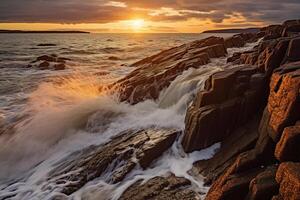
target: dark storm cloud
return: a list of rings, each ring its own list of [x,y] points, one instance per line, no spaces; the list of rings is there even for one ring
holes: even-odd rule
[[[286,19],[296,18],[300,18],[300,0],[262,0],[258,1],[250,0],[157,0],[116,0],[114,5],[107,0],[88,0],[84,1],[80,0],[1,0],[0,9],[0,22],[43,22],[66,23],[90,23],[94,22],[99,23],[111,22],[117,20],[126,19],[137,16],[159,21],[175,21],[186,20],[190,18],[209,19],[216,23],[220,23],[225,19],[237,13],[239,13],[246,18],[247,22],[241,22],[239,24],[253,22],[279,23]],[[155,15],[148,15],[152,12],[163,8],[171,8],[177,13],[159,12]],[[125,4],[118,4],[118,2],[126,4],[128,6],[121,6]]]

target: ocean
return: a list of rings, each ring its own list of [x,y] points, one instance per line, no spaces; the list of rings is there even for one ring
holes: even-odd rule
[[[139,129],[151,127],[168,128],[183,130],[186,109],[196,92],[202,89],[204,82],[212,73],[236,66],[226,65],[226,57],[215,59],[210,63],[197,69],[189,69],[175,79],[169,87],[164,89],[156,101],[148,100],[135,105],[131,105],[119,102],[116,96],[100,93],[99,86],[104,86],[125,76],[133,70],[132,63],[166,49],[196,40],[206,38],[212,34],[0,34],[0,199],[101,199],[105,200],[118,198],[123,191],[138,179],[148,180],[152,177],[170,172],[180,177],[185,177],[191,181],[194,189],[204,195],[208,190],[201,179],[193,177],[189,172],[194,161],[210,158],[221,144],[216,144],[207,149],[189,154],[183,152],[180,145],[180,138],[173,144],[172,148],[164,154],[147,170],[136,168],[119,184],[110,184],[106,182],[104,176],[109,176],[109,171],[104,175],[90,182],[69,197],[60,193],[63,184],[48,181],[49,172],[58,165],[68,160],[73,153],[95,145],[102,145],[121,132],[130,129]],[[70,59],[66,64],[66,69],[61,71],[49,70],[42,70],[32,67],[28,69],[28,64],[39,56],[53,54]],[[228,56],[241,49],[233,48],[228,50]],[[250,49],[256,44],[247,44],[242,50]],[[217,36],[228,37],[233,34],[213,34]]]

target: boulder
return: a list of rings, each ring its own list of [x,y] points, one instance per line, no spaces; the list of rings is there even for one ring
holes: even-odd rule
[[[246,198],[246,200],[257,200],[270,199],[276,194],[277,194],[279,188],[278,184],[275,179],[276,176],[277,166],[275,165],[268,167],[262,172],[258,174],[255,178],[251,180],[249,188],[249,192]]]
[[[214,37],[210,37],[202,40],[193,42],[163,51],[157,54],[132,64],[131,67],[135,67],[136,69],[123,78],[108,87],[111,90],[119,93],[120,101],[126,101],[132,104],[135,104],[147,99],[157,99],[161,90],[169,86],[174,79],[184,71],[190,68],[198,68],[210,62],[210,58],[213,58],[225,56],[227,52],[225,47],[223,38]],[[104,88],[100,88],[102,91]]]
[[[49,174],[48,184],[52,184],[61,185],[63,189],[59,191],[67,195],[71,194],[79,189],[88,182],[101,176],[104,172],[111,174],[104,180],[108,183],[116,183],[124,179],[124,178],[136,165],[138,162],[143,168],[147,168],[150,165],[152,161],[159,157],[162,153],[170,147],[175,140],[179,132],[175,130],[161,129],[149,129],[145,130],[141,130],[135,131],[131,130],[127,131],[116,137],[106,144],[87,148],[73,154],[60,165],[53,169]]]
[[[239,154],[246,151],[251,149],[254,147],[258,137],[257,128],[258,124],[258,120],[255,119],[246,124],[245,126],[241,127],[234,131],[231,136],[226,138],[222,143],[221,147],[215,155],[210,159],[206,160],[202,160],[195,162],[192,169],[192,173],[200,177],[203,176],[205,177],[205,184],[208,185],[217,179],[234,161]]]
[[[264,95],[264,76],[256,72],[256,67],[243,66],[242,67],[226,70],[212,75],[205,85],[206,90],[200,91],[187,111],[185,122],[186,126],[184,136],[182,142],[183,147],[186,152],[191,152],[195,150],[199,150],[207,147],[217,142],[223,141],[226,138],[238,127],[246,123],[251,116],[259,110],[260,105],[263,105],[264,98],[260,97]]]
[[[240,35],[235,35],[229,38],[225,39],[225,44],[226,48],[241,47],[243,47],[244,46],[246,42],[242,36]]]
[[[50,64],[48,63],[50,62],[45,61],[41,62],[38,66],[38,68],[42,70],[49,69]]]
[[[279,189],[279,194],[276,198],[287,200],[293,200],[300,199],[300,163],[287,162],[283,162],[285,163],[280,164],[276,174],[276,180],[280,186]]]
[[[297,62],[284,65],[276,70],[272,76],[270,84],[270,92],[267,106],[266,110],[266,114],[263,116],[262,123],[260,130],[262,132],[267,132],[270,137],[276,142],[278,142],[281,136],[283,129],[288,126],[294,125],[300,117],[300,104],[299,97],[300,79],[300,62]]]
[[[281,37],[284,26],[282,25],[271,25],[269,26],[264,28],[261,30],[265,33],[264,40],[269,40],[276,39],[280,37]]]
[[[144,183],[140,180],[135,183],[128,188],[121,196],[119,200],[163,200],[169,199],[176,200],[200,200],[199,194],[191,189],[191,182],[184,178],[175,177],[174,175],[170,175],[166,177],[155,177],[149,180]]]
[[[289,20],[285,22],[284,21],[283,26],[284,28],[282,32],[282,37],[286,37],[298,35],[300,34],[300,20]]]
[[[278,160],[282,162],[291,161],[296,162],[300,162],[300,120],[297,125],[285,128],[281,137],[280,141],[277,143],[275,151],[275,155]]]
[[[285,62],[293,62],[300,61],[300,37],[296,37],[298,38],[294,38],[290,41],[287,53],[285,60]]]
[[[56,64],[53,66],[54,70],[64,70],[66,67],[64,63],[59,63],[57,64]]]

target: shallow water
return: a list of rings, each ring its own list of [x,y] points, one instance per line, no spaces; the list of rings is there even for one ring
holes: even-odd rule
[[[116,97],[103,93],[98,93],[98,87],[114,81],[124,76],[135,68],[126,67],[136,61],[164,49],[209,36],[205,34],[157,34],[135,35],[117,34],[63,35],[59,34],[49,35],[39,35],[27,34],[23,35],[3,34],[0,38],[0,126],[8,128],[7,133],[0,136],[0,199],[50,199],[56,197],[67,199],[117,199],[124,190],[138,179],[146,180],[158,175],[165,175],[168,171],[192,181],[194,190],[206,193],[208,188],[204,187],[201,179],[194,177],[187,173],[191,168],[194,161],[211,157],[221,144],[216,144],[205,150],[187,155],[182,151],[179,138],[168,151],[147,170],[137,167],[119,184],[111,185],[104,182],[104,175],[90,182],[71,196],[67,197],[59,193],[61,187],[47,181],[48,173],[56,166],[64,161],[71,153],[85,148],[95,144],[100,145],[105,143],[124,130],[150,127],[184,129],[184,119],[186,109],[196,91],[203,88],[204,82],[211,73],[235,66],[226,65],[226,58],[213,59],[211,63],[196,69],[189,69],[175,79],[169,87],[162,91],[157,101],[146,101],[133,106],[118,102]],[[67,70],[57,71],[30,69],[24,67],[38,56],[53,53],[72,59],[67,64]],[[58,45],[49,47],[38,47],[39,43],[52,43]],[[229,49],[229,55],[236,51],[241,51],[241,49]],[[255,44],[249,44],[244,49],[250,49]],[[109,56],[114,56],[119,59],[108,60]],[[98,72],[108,72],[104,76]]]

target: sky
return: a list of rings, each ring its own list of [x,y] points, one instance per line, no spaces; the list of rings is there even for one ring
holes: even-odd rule
[[[270,24],[280,23],[288,19],[293,19],[300,18],[300,0],[118,0],[114,1],[104,0],[1,0],[0,5],[0,29],[27,30],[80,30],[94,32],[114,33],[135,32],[158,33],[197,33],[206,30],[232,28],[261,27]]]

